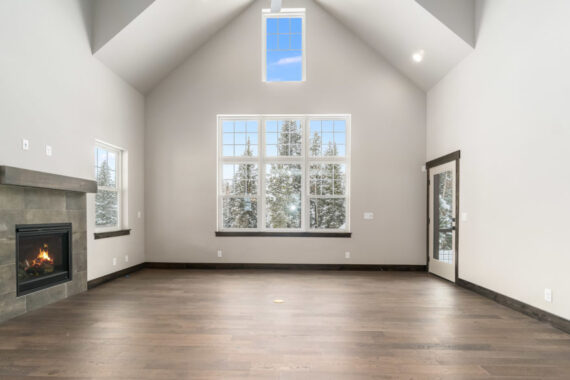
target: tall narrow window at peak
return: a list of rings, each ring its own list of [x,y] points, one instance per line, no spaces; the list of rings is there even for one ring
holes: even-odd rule
[[[298,82],[305,81],[306,77],[305,15],[305,9],[283,9],[279,12],[273,13],[268,9],[264,9],[262,15],[262,37],[263,42],[262,46],[263,50],[262,59],[262,80],[268,82]]]

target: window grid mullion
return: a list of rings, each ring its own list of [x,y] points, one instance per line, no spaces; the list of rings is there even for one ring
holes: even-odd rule
[[[265,168],[265,129],[266,117],[261,117],[259,124],[259,135],[258,140],[260,143],[259,155],[260,175],[260,194],[261,198],[260,203],[262,205],[258,205],[258,230],[265,231],[266,229],[265,219],[266,205],[266,192],[265,175],[266,177]]]

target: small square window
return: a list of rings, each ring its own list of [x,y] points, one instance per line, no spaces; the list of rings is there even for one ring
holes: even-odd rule
[[[305,27],[304,29],[305,9],[284,9],[278,13],[270,13],[270,10],[263,10],[263,48],[262,61],[263,72],[262,77],[264,81],[271,82],[287,82],[304,81],[305,77],[306,55],[304,43]]]

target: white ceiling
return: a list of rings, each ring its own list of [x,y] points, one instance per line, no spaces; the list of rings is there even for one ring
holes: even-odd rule
[[[95,38],[94,55],[143,94],[155,87],[162,79],[255,0],[100,0],[95,11],[94,34]],[[472,52],[474,44],[474,0],[314,0],[421,88],[427,91],[448,73],[455,65]],[[424,61],[418,64],[411,59],[412,54],[419,49],[425,52]],[[283,6],[287,8],[287,0],[283,0]],[[270,0],[257,0],[266,2],[270,7]]]
[[[473,47],[440,20],[434,14],[441,14],[436,10],[447,5],[458,9],[457,4],[461,3],[466,6],[473,6],[472,1],[446,0],[433,1],[427,4],[421,4],[413,0],[314,0],[378,52],[420,87],[427,91],[441,79],[458,63],[473,51]],[[412,53],[422,49],[425,53],[424,60],[418,64],[411,59]],[[424,8],[434,3],[439,7],[433,9],[433,14]],[[452,14],[442,20],[457,20]],[[452,12],[462,16],[470,10],[464,12]],[[472,10],[471,27],[474,23],[474,15]]]
[[[140,13],[119,32],[96,51],[94,55],[142,93],[146,93],[162,80],[170,72],[179,65],[194,51],[250,4],[254,0],[156,0]],[[114,0],[116,4],[129,5],[125,0]],[[97,36],[97,29],[93,34]]]

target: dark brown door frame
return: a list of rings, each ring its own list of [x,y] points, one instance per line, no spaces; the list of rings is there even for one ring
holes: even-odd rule
[[[456,185],[455,190],[456,204],[455,217],[456,215],[455,228],[455,281],[457,284],[458,276],[459,249],[459,195],[460,185],[459,187],[460,179],[460,162],[461,152],[459,150],[454,152],[430,161],[426,163],[427,185],[426,208],[426,255],[427,259],[426,266],[429,273],[429,247],[430,235],[429,231],[430,219],[429,199],[430,177],[430,169],[449,162],[456,161],[456,176],[455,181]]]

